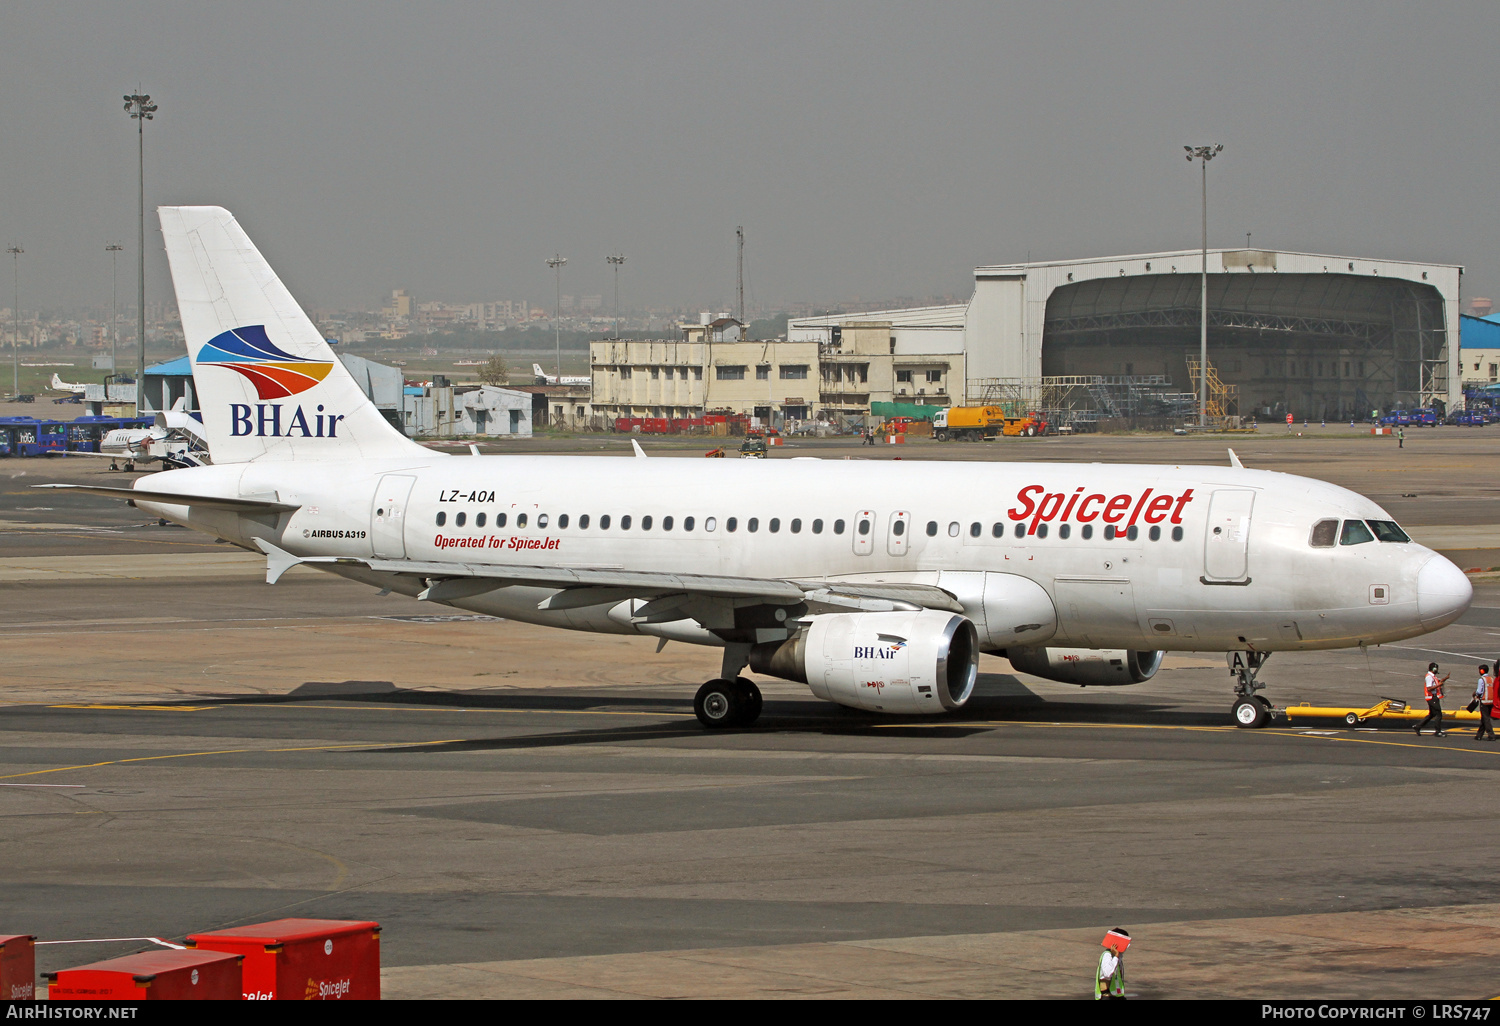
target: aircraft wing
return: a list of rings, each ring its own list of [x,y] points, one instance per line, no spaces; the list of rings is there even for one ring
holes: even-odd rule
[[[675,609],[690,605],[693,599],[728,599],[786,605],[804,603],[820,609],[889,609],[891,604],[963,612],[963,607],[951,593],[934,586],[915,584],[870,584],[821,579],[783,579],[684,574],[616,569],[531,566],[502,566],[453,562],[372,559],[355,561],[374,570],[423,578],[430,582],[422,596],[431,602],[468,597],[510,586],[554,587],[566,590],[544,601],[542,608],[559,609],[621,601],[628,598],[657,599],[681,595],[685,601]],[[678,617],[692,614],[684,609]]]

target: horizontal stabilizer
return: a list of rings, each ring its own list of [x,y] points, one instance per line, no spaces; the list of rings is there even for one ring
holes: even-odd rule
[[[63,490],[112,498],[215,509],[219,509],[248,514],[263,514],[292,512],[300,508],[300,504],[290,504],[265,500],[192,495],[135,488],[66,484],[40,484],[32,487]]]

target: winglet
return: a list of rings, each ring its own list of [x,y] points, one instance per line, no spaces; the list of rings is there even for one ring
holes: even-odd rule
[[[1238,469],[1245,469],[1239,458],[1233,449],[1229,447],[1228,452],[1231,467]]]
[[[633,448],[635,457],[640,458],[647,458],[647,455],[642,448],[636,439],[632,438],[630,441]]]
[[[263,538],[254,538],[255,543],[267,556],[266,583],[272,585],[276,584],[284,573],[296,565],[306,562],[335,562],[337,557],[328,556],[316,557],[300,557],[284,550]]]

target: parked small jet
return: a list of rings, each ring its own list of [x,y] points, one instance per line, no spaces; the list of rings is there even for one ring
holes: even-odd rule
[[[591,378],[587,376],[563,376],[549,375],[545,373],[538,363],[533,363],[534,376],[537,384],[587,385],[591,383]]]

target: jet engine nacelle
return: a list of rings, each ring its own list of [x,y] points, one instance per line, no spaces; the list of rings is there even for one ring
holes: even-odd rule
[[[785,642],[757,645],[751,652],[751,668],[758,672],[807,683],[817,697],[850,707],[900,714],[937,714],[962,707],[971,695],[977,678],[979,643],[975,625],[963,615],[933,610],[823,614],[804,618],[797,634]]]
[[[1010,648],[1006,655],[1015,670],[1055,681],[1086,686],[1118,686],[1140,683],[1152,678],[1161,665],[1163,652],[1039,647],[1026,648]]]

